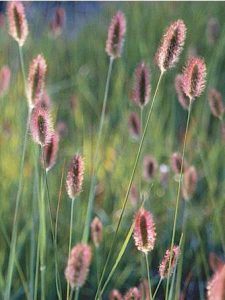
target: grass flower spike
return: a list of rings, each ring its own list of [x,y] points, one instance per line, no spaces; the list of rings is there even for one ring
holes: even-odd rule
[[[49,143],[44,146],[43,151],[43,160],[44,158],[43,164],[46,169],[46,171],[49,171],[55,164],[58,150],[59,138],[58,134],[54,132],[51,137]]]
[[[136,140],[140,137],[140,132],[141,128],[140,121],[138,114],[135,112],[131,112],[129,116],[128,123],[129,128],[129,132],[132,138]]]
[[[139,288],[134,287],[132,288],[130,288],[124,296],[124,300],[141,300],[141,295],[139,290],[137,289]]]
[[[225,299],[225,263],[222,268],[217,271],[216,272],[208,283],[207,288],[207,300],[221,300]]]
[[[190,100],[188,96],[186,96],[185,92],[184,94],[183,86],[182,75],[180,74],[178,74],[175,79],[175,86],[178,99],[178,100],[182,107],[186,110],[188,110],[190,104]]]
[[[95,217],[91,224],[91,234],[92,240],[96,248],[98,248],[99,247],[102,240],[103,234],[103,228],[102,223],[98,217]]]
[[[196,189],[198,177],[196,170],[194,166],[190,166],[185,172],[184,174],[184,178],[183,182],[182,189],[183,196],[185,200],[189,200],[193,195]]]
[[[76,154],[72,159],[69,166],[66,183],[68,196],[72,199],[73,199],[81,192],[82,188],[83,181],[84,165],[83,158],[80,156],[82,155]]]
[[[171,159],[171,167],[175,174],[179,175],[181,171],[182,159],[182,155],[178,152],[176,152],[172,154]],[[186,160],[183,160],[183,164],[182,173],[184,173],[187,168],[187,164]]]
[[[161,264],[159,268],[159,272],[160,276],[162,279],[169,276],[171,274],[175,267],[178,257],[180,253],[180,250],[178,246],[174,246],[173,249],[172,257],[171,261],[170,274],[168,273],[169,271],[169,264],[170,254],[170,250],[167,250]]]
[[[109,300],[122,300],[123,298],[121,294],[118,290],[114,289],[110,294]]]
[[[154,177],[157,167],[157,163],[154,157],[150,156],[151,155],[147,155],[144,157],[143,166],[143,174],[144,178],[148,181],[152,179]]]
[[[221,93],[219,92],[215,89],[210,89],[210,90],[208,94],[208,98],[211,111],[212,114],[216,117],[220,119],[222,119],[224,114],[225,109],[224,106]]]

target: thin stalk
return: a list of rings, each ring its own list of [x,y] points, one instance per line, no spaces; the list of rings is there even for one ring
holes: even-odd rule
[[[152,299],[152,297],[151,284],[149,270],[148,255],[149,254],[145,253],[146,267],[148,279],[149,293],[149,298]]]
[[[156,288],[153,295],[152,300],[154,300],[159,288],[161,284],[163,279],[161,277]]]
[[[190,98],[190,103],[188,111],[188,118],[187,118],[185,134],[183,147],[182,152],[182,157],[180,174],[179,179],[178,188],[177,192],[176,203],[174,219],[173,227],[171,244],[170,251],[169,266],[168,270],[168,274],[170,274],[171,265],[172,259],[172,252],[174,244],[175,235],[177,220],[179,203],[181,187],[182,177],[183,169],[184,157],[186,146],[187,135],[190,121],[190,117],[192,108],[192,101]],[[169,281],[170,276],[169,278],[168,276],[166,287],[166,300],[168,299]]]
[[[114,235],[110,250],[106,260],[106,262],[103,269],[100,280],[97,290],[95,298],[96,300],[100,291],[102,282],[110,259],[112,254],[113,249],[116,241],[116,239],[118,232],[124,213],[131,187],[134,177],[137,167],[141,152],[145,138],[149,124],[150,118],[152,114],[153,108],[160,83],[162,79],[164,73],[161,73],[160,75],[152,101],[149,111],[147,119],[142,136],[137,153],[135,160],[135,161],[131,175],[128,186],[126,194],[124,199],[122,208],[121,212],[117,226],[116,231]]]
[[[106,107],[108,96],[109,86],[112,70],[113,62],[113,58],[110,58],[109,66],[108,71],[105,89],[103,104],[101,114],[100,122],[97,140],[96,146],[94,154],[94,160],[92,173],[91,180],[89,196],[88,203],[87,211],[83,235],[82,242],[85,243],[87,242],[90,228],[90,224],[91,214],[93,206],[94,196],[95,180],[95,174],[98,164],[99,147],[100,145],[103,127],[104,122],[105,118]]]
[[[74,300],[78,300],[79,296],[79,292],[80,290],[81,289],[77,288],[76,289]]]

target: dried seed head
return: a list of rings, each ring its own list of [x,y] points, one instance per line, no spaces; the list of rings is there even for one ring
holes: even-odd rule
[[[180,250],[178,246],[174,246],[173,249],[173,251],[171,260],[170,275],[169,272],[169,267],[170,253],[170,249],[167,250],[165,254],[161,264],[159,268],[159,272],[160,276],[162,279],[166,277],[170,276],[174,269],[179,255],[180,254]]]
[[[31,117],[30,128],[31,132],[34,142],[38,143],[39,144],[43,147],[44,146],[50,142],[53,130],[52,129],[52,125],[50,117],[48,112],[42,108],[37,106],[32,110]]]
[[[123,300],[123,298],[121,294],[118,290],[114,289],[113,289],[110,294],[110,295],[109,299],[112,300]]]
[[[182,155],[180,153],[176,152],[172,154],[171,159],[171,167],[174,172],[174,173],[179,175],[181,171],[182,159]],[[184,173],[186,171],[187,167],[187,163],[184,158],[183,163],[182,173]]]
[[[157,167],[157,163],[154,157],[150,156],[151,155],[147,155],[144,157],[143,166],[143,174],[144,178],[148,181],[152,179],[154,177]]]
[[[48,171],[55,165],[58,150],[59,138],[58,134],[54,132],[51,136],[49,143],[44,146],[43,149],[43,160],[45,161],[42,161],[43,165],[47,172]]]
[[[43,56],[42,55],[38,55],[37,57],[33,59],[32,63],[30,64],[28,78],[28,97],[31,107],[35,105],[41,98],[42,96],[45,83],[45,78],[47,67],[46,62]]]
[[[212,17],[208,20],[207,29],[207,35],[208,43],[212,45],[214,45],[218,39],[219,38],[220,30],[220,26],[219,22],[217,18]]]
[[[206,67],[205,63],[203,59],[198,57],[192,57],[194,58],[190,58],[183,72],[183,89],[185,93],[190,99],[190,100],[194,100],[195,98],[200,96],[204,90],[205,86],[206,71]]]
[[[178,60],[183,47],[186,36],[186,27],[183,21],[184,20],[178,20],[174,22],[166,29],[166,30],[162,39],[161,44],[157,51],[156,56],[156,63],[162,73],[166,71],[168,69],[173,67]]]
[[[95,217],[91,224],[91,233],[92,241],[94,244],[97,249],[99,247],[103,237],[103,228],[102,223],[98,217]]]
[[[21,48],[23,46],[28,34],[28,27],[26,18],[24,10],[24,6],[22,2],[16,1],[10,1],[8,4],[7,9],[9,28],[9,33],[18,43]]]
[[[149,211],[147,211],[143,208],[141,208],[137,213],[135,216],[134,223],[134,239],[137,249],[145,253],[149,252],[149,251],[153,250],[155,243],[156,237],[155,226],[152,215]]]
[[[220,118],[218,119],[222,119],[222,118],[224,114],[224,106],[221,93],[220,93],[215,89],[210,89],[208,94],[208,98],[211,111],[214,116]]]
[[[91,263],[92,254],[91,249],[87,244],[79,244],[75,246],[74,246],[70,254],[65,272],[65,275],[66,279],[70,284],[72,288],[76,288],[81,287],[83,286],[87,278],[89,272],[89,268]]]
[[[81,156],[82,155],[76,154],[72,159],[69,166],[66,183],[68,196],[72,199],[73,199],[81,192],[82,188],[83,180],[84,164],[83,159]]]
[[[60,7],[58,7],[57,9],[56,7],[54,18],[49,24],[51,32],[52,32],[55,37],[59,36],[62,32],[65,22],[65,12],[64,8]]]
[[[225,265],[213,275],[212,279],[208,282],[207,287],[207,300],[221,300],[225,299]]]
[[[129,116],[128,122],[129,130],[131,137],[136,140],[140,137],[140,120],[138,114],[134,112],[131,112]]]
[[[182,188],[182,193],[185,200],[189,200],[192,197],[196,190],[198,177],[197,172],[194,166],[189,166],[191,167],[188,167],[184,174],[184,178]]]
[[[149,70],[145,63],[143,62],[139,64],[135,71],[134,87],[133,92],[133,101],[138,105],[141,107],[145,106],[149,101],[151,88],[150,85],[150,75]]]
[[[124,39],[125,34],[126,30],[126,20],[124,14],[120,11],[118,11],[116,15],[112,18],[111,23],[108,30],[108,36],[106,44],[106,51],[108,55],[112,58],[116,58],[121,56]]]
[[[138,288],[134,287],[132,288],[130,288],[124,296],[124,300],[141,300],[140,290],[139,292]]]
[[[3,66],[0,70],[0,96],[4,96],[8,90],[10,83],[11,75],[11,71],[9,67],[7,66]]]
[[[185,92],[184,94],[182,79],[182,75],[180,74],[178,74],[175,79],[175,86],[178,99],[178,100],[182,107],[186,110],[188,110],[190,104],[190,100],[188,96],[186,96]]]

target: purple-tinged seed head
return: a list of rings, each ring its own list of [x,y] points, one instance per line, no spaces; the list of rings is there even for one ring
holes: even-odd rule
[[[9,33],[18,43],[21,48],[24,44],[26,40],[28,33],[28,27],[26,18],[24,10],[24,5],[19,1],[10,1],[7,6],[7,11],[9,27]]]
[[[157,51],[155,59],[158,66],[161,72],[162,73],[169,69],[170,68],[174,67],[175,64],[178,60],[184,45],[184,43],[186,36],[186,27],[183,21],[184,20],[178,20],[174,22],[166,29],[166,30],[162,39],[161,44]]]
[[[106,44],[106,51],[108,55],[112,58],[117,58],[121,56],[124,40],[124,38],[126,30],[126,20],[124,14],[120,11],[118,11],[116,15],[112,17],[111,23],[108,30],[108,36]]]
[[[9,67],[5,65],[6,66],[3,66],[0,70],[0,96],[4,96],[8,90],[9,88],[11,76],[11,71]]]
[[[221,93],[216,90],[217,89],[212,88],[211,90],[210,88],[208,95],[208,99],[211,111],[212,114],[216,117],[220,119],[222,119],[225,110],[223,102]]]
[[[182,155],[178,152],[176,152],[172,154],[171,159],[171,167],[175,174],[179,175],[181,171],[182,159]],[[183,163],[182,173],[184,173],[185,172],[188,166],[186,161],[184,158]]]
[[[184,177],[182,187],[182,193],[185,200],[189,200],[192,197],[196,190],[198,178],[197,172],[194,166],[191,166],[187,168],[187,169],[184,173]]]
[[[78,154],[76,154],[72,159],[69,166],[67,175],[66,184],[68,196],[72,199],[74,199],[82,190],[83,179],[84,167],[84,162],[82,156]]]
[[[130,288],[124,296],[124,300],[141,300],[141,296],[140,292],[137,287],[132,287],[134,288]]]
[[[144,157],[143,164],[143,176],[147,181],[151,180],[154,176],[157,168],[157,163],[155,158],[149,155],[147,155]]]
[[[79,244],[73,247],[69,257],[68,260],[67,266],[65,270],[65,276],[67,281],[70,284],[71,288],[75,288],[82,287],[84,284],[87,278],[89,272],[89,268],[91,263],[92,256],[91,247],[86,244]]]
[[[169,277],[173,271],[177,262],[178,256],[179,258],[180,251],[179,246],[174,246],[172,252],[171,265],[170,269],[170,273],[169,275],[169,270],[170,252],[171,254],[170,249],[167,250],[162,261],[162,262],[159,267],[159,272],[161,279],[166,278],[164,277]]]
[[[128,119],[128,124],[129,132],[132,138],[136,140],[138,140],[140,136],[140,132],[141,128],[140,121],[138,114],[135,112],[131,112]]]
[[[207,287],[207,300],[221,300],[225,299],[225,263],[222,267],[217,271],[215,273],[212,277],[208,282]]]
[[[92,241],[94,244],[97,249],[100,245],[103,237],[103,226],[101,220],[97,217],[95,217],[91,224],[91,235]]]
[[[59,140],[59,137],[57,133],[55,131],[51,136],[49,143],[44,146],[43,149],[43,159],[42,163],[47,172],[48,171],[55,165],[57,156]]]
[[[189,109],[190,101],[189,97],[184,93],[183,86],[182,75],[180,74],[178,74],[175,79],[175,86],[178,99],[179,102],[184,109],[187,110]]]
[[[123,300],[123,298],[121,294],[117,289],[113,289],[110,294],[109,299],[110,300]]]

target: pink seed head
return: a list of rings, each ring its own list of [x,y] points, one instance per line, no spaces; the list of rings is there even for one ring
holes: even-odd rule
[[[36,58],[34,58],[31,64],[30,63],[28,78],[28,97],[31,107],[35,105],[41,98],[43,93],[45,82],[45,78],[47,67],[46,62],[43,56],[39,54]]]
[[[65,275],[66,279],[69,283],[72,288],[76,288],[81,287],[83,286],[87,278],[89,272],[89,268],[91,263],[92,256],[91,247],[86,244],[79,244],[75,246],[74,246],[69,256],[67,266],[65,270]]]
[[[174,22],[166,29],[166,30],[162,39],[161,44],[157,51],[155,59],[158,66],[161,72],[162,73],[169,69],[170,68],[174,67],[175,64],[178,60],[184,45],[184,43],[186,36],[186,27],[183,21],[184,20],[178,20]]]
[[[9,28],[9,33],[18,43],[21,48],[23,46],[28,34],[28,27],[26,18],[24,10],[24,6],[22,2],[16,1],[10,1],[8,4],[7,9]]]
[[[135,244],[138,250],[143,252],[146,253],[152,250],[153,250],[155,243],[156,237],[155,226],[152,215],[149,211],[147,211],[143,208],[141,208],[137,213],[135,216],[134,223],[134,233],[133,237],[134,237]]]
[[[171,167],[174,172],[174,173],[179,175],[181,171],[182,159],[182,155],[178,152],[176,152],[172,154],[171,159]],[[187,168],[187,163],[185,159],[184,158],[183,163],[182,174]]]
[[[135,71],[134,80],[133,99],[134,102],[141,107],[145,106],[149,101],[151,88],[150,85],[150,73],[148,68],[144,62],[143,62],[139,64]]]
[[[84,167],[84,162],[82,156],[78,154],[76,154],[72,159],[69,166],[67,176],[66,184],[68,196],[72,199],[74,199],[82,190],[83,179]]]
[[[198,57],[194,57],[189,59],[187,64],[183,72],[183,90],[187,97],[188,96],[191,101],[200,96],[204,90],[206,79],[205,81],[206,75],[206,67],[205,63],[203,59]]]
[[[60,7],[58,7],[57,9],[56,7],[54,18],[50,23],[50,29],[53,34],[55,37],[59,36],[62,32],[65,22],[65,12],[64,8]]]
[[[222,268],[217,271],[210,280],[207,285],[207,300],[221,300],[225,299],[225,263]]]
[[[170,253],[170,249],[167,250],[165,254],[161,264],[159,268],[159,272],[160,276],[162,279],[166,277],[170,276],[174,269],[179,255],[180,254],[180,250],[178,246],[174,246],[173,249],[171,261],[170,274],[169,273],[169,267]]]
[[[95,217],[91,224],[91,233],[92,241],[94,244],[97,249],[99,247],[103,237],[103,227],[102,223],[98,217]]]
[[[192,197],[196,190],[198,178],[197,172],[194,166],[189,166],[191,167],[188,167],[184,174],[184,176],[182,188],[182,193],[185,200],[189,200]]]
[[[143,176],[147,181],[151,180],[154,176],[157,168],[157,163],[154,157],[150,156],[151,155],[147,155],[144,157],[143,166]]]
[[[34,142],[35,142],[41,145],[42,147],[49,143],[51,139],[52,133],[53,132],[51,120],[48,112],[42,108],[37,106],[32,111],[31,115],[30,128],[31,132]]]
[[[123,300],[123,298],[121,294],[118,290],[114,289],[113,289],[110,294],[109,300]]]
[[[42,161],[43,165],[47,172],[48,171],[55,165],[58,150],[59,138],[58,134],[55,131],[51,136],[49,143],[44,146],[43,149],[43,157],[44,161]]]
[[[209,90],[208,97],[210,107],[211,111],[212,114],[216,117],[220,119],[222,119],[222,118],[224,114],[224,106],[221,93],[216,90],[216,89],[213,88]]]
[[[178,100],[182,107],[186,110],[188,110],[190,104],[190,100],[188,96],[186,96],[185,92],[184,94],[183,86],[182,75],[180,74],[178,74],[175,79],[175,86],[178,99]]]
[[[132,287],[134,288],[130,288],[124,296],[124,300],[141,300],[141,296],[140,292],[137,287]]]
[[[5,95],[9,88],[11,76],[11,71],[9,67],[7,66],[3,66],[0,70],[0,96],[1,96]]]
[[[117,58],[121,56],[124,40],[124,38],[126,30],[126,20],[124,14],[120,11],[118,11],[116,15],[112,17],[111,23],[108,30],[108,36],[106,44],[106,51],[108,55],[112,58]]]
[[[129,116],[128,121],[129,132],[132,138],[136,140],[139,139],[140,135],[140,120],[138,114],[134,112],[131,112]]]

